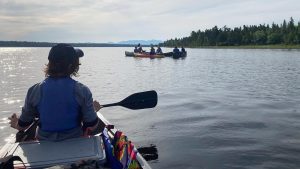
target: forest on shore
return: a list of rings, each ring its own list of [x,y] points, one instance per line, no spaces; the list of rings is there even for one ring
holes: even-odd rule
[[[191,32],[190,36],[186,37],[167,40],[160,44],[161,46],[170,47],[178,46],[191,47],[224,46],[255,46],[257,45],[262,46],[266,45],[275,46],[283,46],[285,45],[294,46],[292,45],[299,46],[300,42],[300,20],[296,25],[292,16],[289,21],[284,20],[281,24],[277,24],[273,23],[271,25],[267,24],[253,25],[248,26],[244,25],[241,27],[236,27],[232,29],[225,26],[221,28],[219,28],[216,26],[210,29],[206,29],[204,32],[200,30]]]

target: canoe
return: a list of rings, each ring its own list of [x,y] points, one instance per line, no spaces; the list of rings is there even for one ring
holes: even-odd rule
[[[168,57],[172,57],[173,56],[173,52],[166,52],[168,53],[163,53],[164,56]]]
[[[159,54],[151,55],[148,53],[134,53],[135,58],[136,57],[147,58],[163,58],[166,56]]]
[[[130,57],[135,57],[150,58],[158,58],[169,57],[173,57],[175,59],[183,58],[187,56],[187,52],[182,53],[182,52],[175,54],[177,53],[169,52],[161,54],[151,55],[148,53],[137,53],[125,51],[125,56]]]
[[[134,52],[125,51],[125,56],[132,57],[134,56]]]
[[[185,58],[187,56],[187,52],[180,52],[178,53],[173,53],[173,57],[174,59]]]
[[[15,136],[12,136],[11,141],[6,144],[1,148],[0,153],[0,157],[1,159],[9,157],[10,155],[17,156],[21,158],[23,162],[14,162],[14,168],[25,168],[24,165],[28,168],[40,168],[53,167],[53,166],[61,168],[68,167],[75,164],[82,163],[83,160],[87,161],[93,164],[93,163],[89,161],[93,161],[102,168],[107,167],[107,165],[104,165],[107,159],[107,155],[106,155],[103,141],[100,133],[89,137],[86,137],[70,139],[58,142],[42,141],[30,141],[14,142]],[[113,125],[99,113],[98,114],[100,121],[98,128],[104,128],[104,126],[110,126],[108,129],[108,133],[109,139],[113,140],[114,136],[118,129],[114,129]],[[140,165],[144,169],[151,169],[150,165],[146,161],[139,152],[137,152],[136,159]]]

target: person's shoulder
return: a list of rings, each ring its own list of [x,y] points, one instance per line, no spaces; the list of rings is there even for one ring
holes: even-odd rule
[[[75,86],[80,89],[85,90],[89,89],[90,88],[86,85],[78,81],[75,81]]]
[[[91,92],[89,88],[89,87],[84,84],[80,82],[76,81],[75,84],[75,92],[80,95],[83,96],[87,94],[91,94]]]
[[[31,86],[28,90],[29,91],[35,91],[40,90],[43,82],[38,82],[40,83],[37,83]]]
[[[37,83],[33,85],[29,88],[27,94],[27,98],[28,96],[30,100],[36,100],[33,98],[39,98],[39,95],[40,97],[42,90],[41,92],[42,87],[42,83],[44,82],[41,82]]]

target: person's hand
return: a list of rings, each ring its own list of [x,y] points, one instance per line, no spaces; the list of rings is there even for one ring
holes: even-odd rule
[[[98,101],[94,100],[93,103],[94,108],[95,112],[98,112],[102,107]]]
[[[9,123],[12,128],[19,129],[18,124],[18,120],[19,120],[18,116],[14,113],[11,117],[7,118],[11,121]]]

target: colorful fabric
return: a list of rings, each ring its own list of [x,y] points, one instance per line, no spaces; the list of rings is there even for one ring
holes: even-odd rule
[[[137,151],[134,146],[121,131],[118,131],[115,133],[113,141],[111,142],[108,136],[108,130],[105,128],[103,132],[103,138],[105,146],[107,158],[110,166],[113,169],[141,169],[141,167],[136,158],[137,152]]]

